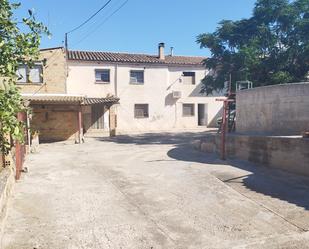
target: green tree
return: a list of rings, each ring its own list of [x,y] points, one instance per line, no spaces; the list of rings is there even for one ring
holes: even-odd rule
[[[226,20],[221,21],[215,32],[211,33],[206,33],[198,35],[197,40],[201,48],[208,48],[212,56],[205,60],[205,65],[212,73],[206,76],[203,80],[202,92],[209,94],[224,88],[224,82],[228,80],[231,73],[233,84],[237,81],[248,80],[252,81],[255,86],[259,86],[292,82],[306,81],[308,76],[309,66],[309,0],[297,0],[293,1],[283,0],[258,0],[255,5],[251,18],[236,21]]]
[[[22,130],[23,126],[22,123],[17,120],[17,113],[23,109],[22,104],[22,100],[16,85],[17,78],[16,71],[19,64],[27,64],[31,66],[38,56],[39,52],[39,47],[41,35],[48,32],[47,28],[41,23],[36,21],[36,18],[31,10],[28,11],[28,17],[18,20],[14,17],[14,11],[21,5],[16,3],[11,3],[7,0],[0,0],[0,151],[5,154],[9,153],[10,145],[8,137],[12,137],[14,140],[23,141]]]

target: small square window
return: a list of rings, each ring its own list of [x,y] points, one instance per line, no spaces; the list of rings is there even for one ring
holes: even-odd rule
[[[149,116],[149,108],[148,104],[135,104],[134,107],[134,117],[137,118],[148,118]]]
[[[144,84],[144,71],[140,70],[131,70],[130,73],[130,83],[133,84]]]
[[[193,85],[195,84],[195,72],[183,72],[183,82],[184,84]]]
[[[95,72],[95,78],[97,83],[110,83],[110,70],[108,69],[96,69]]]
[[[194,116],[194,104],[183,104],[183,116],[185,117],[189,117]]]

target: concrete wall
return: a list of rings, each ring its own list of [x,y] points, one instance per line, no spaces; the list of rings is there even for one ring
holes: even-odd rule
[[[115,78],[115,65],[109,64],[95,64],[95,65],[88,63],[77,63],[68,61],[68,66],[67,90],[68,94],[81,94],[86,95],[89,97],[105,97],[109,94],[111,95],[115,95],[115,88],[114,84]],[[110,69],[110,77],[111,83],[108,84],[96,83],[95,76],[95,69]]]
[[[263,166],[272,167],[287,171],[293,173],[309,176],[309,139],[299,137],[259,136],[235,135],[228,135],[226,141],[226,154],[228,158],[236,158],[259,164]],[[212,153],[220,154],[220,135],[216,134],[206,136],[203,140],[195,142],[195,146],[202,151]]]
[[[49,49],[40,51],[39,61],[46,60],[46,64],[43,67],[43,83],[18,83],[22,93],[66,93],[67,64],[66,63],[65,52],[61,47],[56,49]]]
[[[237,93],[237,107],[236,126],[237,132],[252,132],[274,134],[290,135],[299,134],[304,131],[309,129],[309,83],[298,83],[296,84],[290,84],[262,87],[239,91]]]
[[[206,110],[208,118],[208,124],[214,124],[215,117],[221,109],[222,103],[215,101],[216,96],[209,97],[201,94],[199,92],[201,86],[200,82],[207,72],[204,67],[174,67],[161,65],[119,64],[90,63],[69,61],[69,73],[67,81],[67,89],[69,94],[85,94],[89,97],[105,97],[108,95],[117,95],[120,99],[120,104],[116,106],[117,120],[117,131],[124,132],[139,132],[165,130],[176,128],[194,128],[198,127],[198,122],[197,113],[198,103],[206,104]],[[110,84],[99,84],[95,83],[95,69],[110,69]],[[134,118],[134,104],[149,104],[149,118]],[[130,84],[130,70],[144,70],[144,85],[138,85]],[[196,85],[186,85],[182,83],[182,75],[183,71],[194,71],[196,74]],[[183,117],[182,112],[182,107],[183,103],[191,103],[195,105],[195,115],[192,117]],[[182,98],[173,100],[172,91],[182,91]]]

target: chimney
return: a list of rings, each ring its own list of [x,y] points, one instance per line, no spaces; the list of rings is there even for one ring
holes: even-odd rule
[[[165,58],[164,50],[165,44],[163,43],[159,43],[158,48],[159,52],[158,50],[159,54],[159,59],[164,60]]]
[[[173,56],[174,54],[174,47],[171,47],[170,50],[170,56]]]

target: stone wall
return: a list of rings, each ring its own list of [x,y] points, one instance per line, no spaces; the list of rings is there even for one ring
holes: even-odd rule
[[[15,172],[16,167],[14,158],[13,157],[14,152],[14,147],[10,154],[5,157],[5,161],[8,162],[7,166],[2,168],[1,167],[0,176],[0,238],[1,240],[7,215],[7,210],[9,199],[10,196],[13,190],[15,182],[15,176],[16,170]]]
[[[309,131],[309,83],[297,83],[293,84],[289,84],[261,87],[246,90],[238,91],[236,95],[237,99],[236,121],[236,126],[237,132],[244,133],[248,133],[253,132],[257,134],[292,135],[297,135],[306,130]]]
[[[73,140],[77,141],[78,137],[78,106],[70,105],[48,105],[36,105],[32,106],[33,109],[32,128],[39,131],[39,137],[40,141],[52,141]]]
[[[43,67],[43,83],[18,83],[18,85],[21,89],[22,93],[66,93],[67,64],[66,63],[65,52],[63,48],[57,48],[53,49],[48,49],[40,51],[39,61],[47,61]]]
[[[0,172],[0,237],[2,237],[5,222],[7,214],[7,209],[9,198],[13,190],[14,185],[15,181],[14,174],[15,173],[12,167],[8,167],[6,168]]]
[[[309,139],[300,137],[261,136],[235,135],[228,135],[226,139],[226,156],[229,158],[236,158],[259,164],[263,166],[276,168],[293,173],[309,176]],[[220,154],[221,138],[219,134],[213,134],[207,136],[200,141],[195,141],[195,147],[205,152]]]

